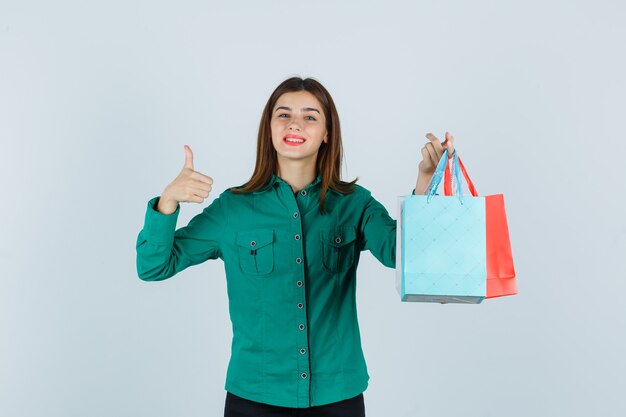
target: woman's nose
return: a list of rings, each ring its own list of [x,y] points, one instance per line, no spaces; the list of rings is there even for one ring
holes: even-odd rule
[[[301,130],[300,129],[299,124],[295,122],[293,122],[289,125],[289,129]]]

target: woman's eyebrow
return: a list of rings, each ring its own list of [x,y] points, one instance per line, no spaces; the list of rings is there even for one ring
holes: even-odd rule
[[[314,111],[320,114],[319,110],[309,107],[305,107],[301,109],[303,112],[308,111]],[[293,110],[289,107],[283,106],[279,106],[275,111],[277,111],[281,109],[284,109],[289,111]]]

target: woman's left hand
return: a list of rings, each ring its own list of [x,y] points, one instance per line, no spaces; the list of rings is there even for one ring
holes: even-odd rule
[[[423,159],[419,164],[419,172],[427,175],[431,175],[433,174],[440,159],[443,154],[445,148],[448,150],[448,157],[452,158],[454,150],[453,141],[454,143],[454,137],[448,132],[446,132],[444,141],[440,142],[438,138],[431,133],[426,134],[426,137],[431,141],[425,144],[421,151]]]

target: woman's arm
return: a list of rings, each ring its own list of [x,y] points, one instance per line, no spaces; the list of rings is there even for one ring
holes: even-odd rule
[[[220,245],[221,238],[226,220],[222,204],[222,199],[220,195],[207,207],[202,212],[191,219],[187,226],[175,230],[177,218],[180,211],[180,206],[170,215],[163,214],[156,209],[159,197],[152,198],[148,204],[143,228],[137,237],[136,248],[137,253],[136,266],[139,278],[145,281],[160,281],[171,277],[189,266],[198,264],[209,259],[215,259],[222,256]]]
[[[213,182],[212,178],[194,170],[193,155],[191,147],[184,145],[186,156],[184,166],[180,173],[165,189],[161,195],[149,200],[143,228],[138,236],[136,244],[137,256],[136,265],[139,278],[146,281],[155,281],[167,279],[191,265],[197,264],[209,259],[214,259],[221,256],[219,239],[225,219],[219,197],[200,214],[191,219],[186,227],[175,230],[177,220],[180,210],[179,202],[190,202],[201,203],[209,196]]]
[[[426,194],[426,188],[428,184],[433,176],[432,172],[429,174],[425,174],[421,172],[419,172],[417,182],[414,190],[413,191],[413,195],[424,194]]]
[[[360,225],[360,251],[368,250],[384,265],[391,268],[395,268],[396,258],[396,220],[391,218],[386,208],[367,191],[365,195],[364,209]]]

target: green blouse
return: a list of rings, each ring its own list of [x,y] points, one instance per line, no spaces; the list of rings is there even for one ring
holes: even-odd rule
[[[361,251],[368,250],[385,266],[395,269],[396,222],[368,190],[356,184],[353,194],[343,195],[329,189],[325,199],[326,215],[319,214],[320,177],[295,194],[289,184],[274,174],[267,185],[259,191],[246,194],[233,194],[227,189],[184,227],[175,230],[180,206],[169,216],[154,210],[160,196],[152,198],[148,203],[144,226],[136,241],[138,277],[145,281],[157,281],[169,278],[188,267],[219,257],[224,263],[233,334],[231,355],[226,377],[225,390],[247,399],[278,406],[299,408],[323,405],[356,396],[366,389],[369,379],[360,339],[355,296],[357,267]]]

